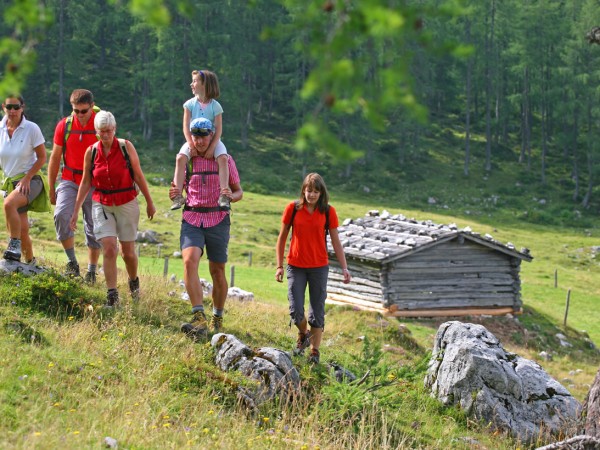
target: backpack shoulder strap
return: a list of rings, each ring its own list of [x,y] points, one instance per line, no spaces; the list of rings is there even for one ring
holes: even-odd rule
[[[67,141],[70,135],[73,123],[74,118],[73,114],[71,114],[65,118],[65,123],[63,139],[63,149],[66,148]]]
[[[73,113],[72,113],[64,119],[65,121],[64,131],[63,138],[63,153],[62,151],[63,166],[67,167],[66,161],[66,157],[67,141],[70,135],[73,123]]]
[[[330,207],[328,204],[326,207],[326,216],[325,231],[325,235],[329,234],[330,214]]]
[[[127,141],[124,139],[118,138],[119,146],[121,150],[125,160],[132,179],[133,181],[134,177],[134,174],[131,163],[128,151],[127,150]]]
[[[290,227],[292,227],[295,216],[299,208],[299,200],[295,200],[297,201],[294,201],[294,206],[290,222]]]
[[[95,166],[95,161],[97,153],[98,147],[99,142],[92,144],[91,164],[91,169],[90,171],[93,179],[93,173]]]

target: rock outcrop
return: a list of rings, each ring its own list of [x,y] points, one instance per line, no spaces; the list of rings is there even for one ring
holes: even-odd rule
[[[425,382],[431,393],[446,405],[458,405],[471,416],[486,423],[490,423],[495,430],[506,432],[524,442],[531,442],[541,437],[548,438],[552,435],[573,436],[576,430],[576,424],[581,405],[562,385],[552,378],[535,362],[505,351],[496,337],[481,325],[453,321],[442,324],[437,331],[434,347]]]
[[[257,382],[257,387],[253,389],[243,388],[238,394],[239,400],[252,410],[260,404],[277,396],[288,396],[298,392],[300,385],[300,378],[298,372],[294,367],[289,354],[283,351],[269,347],[263,347],[256,350],[252,349],[230,334],[219,333],[212,336],[211,345],[217,352],[215,360],[218,367],[225,371],[237,370],[247,377]]]
[[[600,438],[600,369],[596,375],[593,383],[584,402],[582,415],[585,419],[585,434],[592,437]]]
[[[4,272],[13,273],[13,272],[20,273],[31,276],[47,271],[45,268],[36,264],[27,264],[20,262],[3,259],[0,259],[0,271]]]

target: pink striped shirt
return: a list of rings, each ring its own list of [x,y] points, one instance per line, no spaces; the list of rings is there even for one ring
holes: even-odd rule
[[[187,206],[192,207],[217,207],[220,194],[220,188],[218,172],[218,163],[213,159],[207,159],[200,157],[194,157],[192,160],[193,172],[212,172],[204,174],[193,174],[186,187],[187,197]],[[218,225],[225,217],[230,212],[226,211],[203,212],[183,211],[183,219],[192,226],[208,228]],[[240,180],[236,165],[232,157],[228,154],[229,180],[229,185],[238,184]]]

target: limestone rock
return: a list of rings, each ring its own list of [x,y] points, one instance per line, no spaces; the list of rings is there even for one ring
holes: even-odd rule
[[[561,384],[552,378],[535,362],[505,351],[496,337],[481,325],[453,321],[442,324],[437,332],[433,351],[425,381],[432,394],[446,405],[458,405],[470,415],[479,420],[492,424],[492,428],[510,433],[514,437],[524,442],[531,442],[542,436],[557,435],[573,435],[581,405]]]
[[[137,234],[136,238],[136,242],[148,243],[153,244],[159,244],[160,242],[158,238],[158,234],[154,231],[150,230],[147,230],[142,232],[138,231]]]
[[[289,354],[275,348],[265,347],[253,350],[231,334],[218,333],[212,337],[211,344],[217,353],[215,358],[217,366],[225,371],[236,370],[251,379],[257,381],[257,387],[252,390],[246,389],[240,392],[238,396],[241,402],[252,409],[261,404],[277,396],[287,396],[297,393],[300,387],[300,377],[293,365]]]
[[[584,402],[582,413],[582,417],[585,417],[585,434],[592,437],[600,438],[600,369],[596,375],[593,383]]]
[[[0,271],[11,273],[15,272],[30,276],[42,273],[47,271],[47,269],[39,265],[35,264],[27,264],[20,262],[3,259],[0,259]]]

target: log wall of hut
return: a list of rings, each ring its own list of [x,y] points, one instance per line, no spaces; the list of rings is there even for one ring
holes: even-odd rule
[[[329,298],[341,300],[345,303],[355,304],[363,307],[370,308],[383,309],[383,290],[381,270],[378,265],[368,264],[362,264],[357,260],[348,260],[348,267],[352,275],[352,282],[344,285],[342,272],[337,260],[330,259],[330,269],[327,290]]]
[[[383,304],[388,308],[394,305],[400,310],[405,309],[411,310],[455,308],[499,308],[512,307],[514,311],[520,311],[521,305],[519,272],[521,259],[514,257],[459,237],[428,249],[394,261],[382,268]]]

